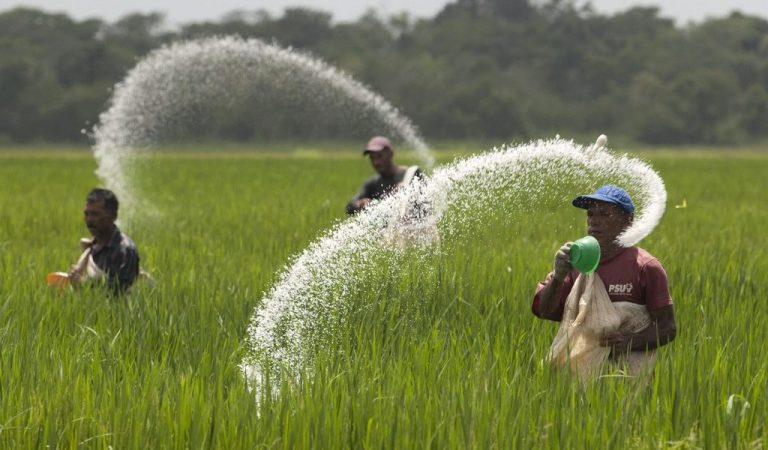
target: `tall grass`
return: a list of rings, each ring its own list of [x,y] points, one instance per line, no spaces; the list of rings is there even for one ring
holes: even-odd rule
[[[765,189],[766,155],[748,154],[735,159],[693,153],[650,155],[667,184],[670,204],[661,225],[641,245],[661,259],[669,275],[679,327],[678,339],[662,350],[653,380],[645,385],[619,378],[605,378],[585,388],[569,376],[541,364],[557,325],[533,318],[529,302],[536,282],[546,274],[559,243],[583,235],[584,213],[566,205],[522,211],[512,220],[491,214],[460,240],[446,243],[442,253],[403,260],[399,267],[381,267],[374,278],[356,283],[357,303],[341,318],[339,335],[330,342],[318,343],[313,364],[295,384],[284,379],[281,394],[255,401],[240,372],[244,335],[254,307],[286,262],[333,223],[344,218],[343,205],[370,171],[364,160],[349,158],[253,157],[233,153],[222,159],[175,153],[144,164],[140,185],[161,213],[125,221],[125,230],[139,245],[144,267],[158,279],[155,287],[143,283],[129,299],[111,300],[98,291],[54,292],[42,283],[46,272],[64,269],[77,257],[84,195],[96,183],[90,154],[0,154],[0,384],[0,448],[481,448],[764,448],[768,439],[768,363],[764,355],[768,336],[768,267]]]

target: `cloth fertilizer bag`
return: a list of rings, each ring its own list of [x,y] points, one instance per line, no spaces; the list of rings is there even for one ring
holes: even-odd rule
[[[655,364],[656,350],[630,352],[609,360],[610,348],[601,346],[599,341],[607,333],[617,331],[625,333],[636,333],[648,327],[652,322],[649,314],[645,306],[627,302],[611,302],[604,284],[597,273],[579,275],[571,292],[566,301],[563,317],[557,334],[549,350],[547,361],[558,367],[568,367],[573,373],[577,374],[582,382],[586,382],[599,375],[607,361],[627,375],[635,376],[651,372]]]

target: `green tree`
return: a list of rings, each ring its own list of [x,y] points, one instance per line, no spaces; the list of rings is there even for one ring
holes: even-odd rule
[[[414,120],[428,137],[445,138],[479,137],[500,138],[574,133],[618,132],[648,143],[728,142],[765,137],[768,97],[768,20],[736,13],[678,28],[656,8],[636,7],[611,15],[602,15],[574,0],[454,0],[433,18],[415,20],[404,14],[385,18],[371,9],[353,22],[335,23],[328,12],[294,7],[275,17],[262,10],[234,10],[217,21],[187,24],[177,31],[167,29],[161,13],[129,14],[113,23],[91,20],[78,21],[63,15],[21,7],[0,13],[0,134],[19,141],[36,139],[83,140],[80,129],[94,122],[108,100],[109,89],[149,51],[169,41],[229,34],[263,39],[312,53],[347,71],[383,95]],[[266,109],[261,97],[234,108],[210,112],[212,120],[188,132],[235,139],[350,136],[364,121],[343,112],[322,114],[291,99],[274,98]]]
[[[40,131],[44,129],[41,118],[41,110],[55,100],[61,88],[50,65],[46,64],[38,49],[28,43],[16,41],[10,41],[6,38],[0,38],[0,134],[4,134],[16,141],[22,142],[29,141],[42,137]]]
[[[741,108],[741,119],[743,127],[751,136],[762,137],[768,136],[768,93],[762,85],[754,84],[744,92],[743,100],[743,104]]]
[[[638,140],[653,144],[682,142],[683,138],[681,134],[686,125],[682,118],[672,110],[670,103],[671,90],[669,85],[650,72],[642,72],[635,76],[630,87],[628,109],[629,122],[628,127],[630,131]]]
[[[125,16],[114,23],[103,28],[101,35],[103,39],[113,45],[118,45],[129,49],[136,54],[144,54],[156,47],[161,43],[165,24],[165,17],[162,13],[154,12],[147,14],[136,13]]]

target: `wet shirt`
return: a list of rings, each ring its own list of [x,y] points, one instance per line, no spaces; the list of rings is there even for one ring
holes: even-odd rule
[[[657,310],[672,304],[672,300],[669,290],[666,272],[660,262],[648,252],[638,247],[629,247],[614,257],[606,261],[601,261],[596,271],[605,285],[608,294],[612,302],[619,302],[624,301],[646,306],[649,311]],[[566,300],[579,274],[578,270],[568,274],[564,279],[559,300],[558,316],[562,317]],[[555,273],[550,273],[545,280],[538,284],[531,309],[535,315],[540,317],[539,303],[541,290],[552,281]]]
[[[407,171],[406,167],[399,170],[393,175],[375,175],[368,179],[353,198],[347,203],[346,210],[348,214],[354,214],[362,209],[355,206],[356,201],[365,198],[369,198],[373,200],[380,200],[396,189],[403,180]],[[413,178],[423,178],[423,174],[420,169],[417,169]]]
[[[112,292],[117,293],[125,292],[134,282],[139,274],[139,255],[135,244],[131,239],[116,228],[115,232],[107,245],[104,246],[99,249],[92,247],[92,258],[97,267],[106,273],[107,279],[107,284]]]

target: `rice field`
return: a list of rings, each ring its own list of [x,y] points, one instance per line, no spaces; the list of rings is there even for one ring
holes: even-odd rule
[[[313,364],[295,384],[282,380],[280,394],[256,401],[238,367],[247,350],[244,337],[255,306],[293,256],[345,217],[344,205],[371,170],[358,153],[305,149],[294,152],[178,151],[156,156],[142,166],[137,185],[156,211],[125,219],[123,229],[139,246],[143,266],[158,282],[139,285],[130,299],[110,300],[97,290],[56,292],[44,284],[45,273],[66,269],[79,255],[78,239],[87,234],[81,215],[85,194],[98,183],[89,151],[0,150],[0,448],[523,448],[719,448],[756,449],[768,447],[768,251],[767,152],[659,151],[641,153],[665,179],[669,201],[662,223],[640,245],[661,259],[668,273],[678,321],[678,339],[662,349],[654,378],[646,384],[609,376],[587,386],[540,363],[557,330],[556,324],[535,319],[529,308],[536,282],[547,274],[558,245],[584,234],[584,213],[568,205],[550,204],[509,217],[489,214],[466,239],[445,243],[443,251],[386,268],[355,285],[356,305],[340,319],[340,336],[331,346],[318,343]],[[437,155],[442,163],[452,159],[451,151]]]

